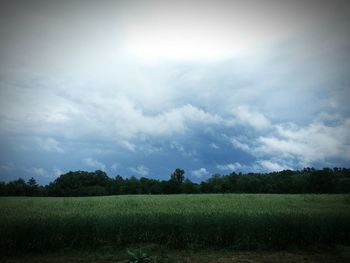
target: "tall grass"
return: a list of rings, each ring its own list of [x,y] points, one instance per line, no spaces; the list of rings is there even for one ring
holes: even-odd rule
[[[67,198],[29,198],[22,197],[0,198],[0,247],[4,250],[38,250],[86,246],[92,247],[105,244],[124,245],[147,242],[164,244],[172,247],[195,246],[227,246],[239,248],[281,248],[314,244],[350,244],[350,195],[275,195],[253,194],[220,194],[214,195],[127,196]]]

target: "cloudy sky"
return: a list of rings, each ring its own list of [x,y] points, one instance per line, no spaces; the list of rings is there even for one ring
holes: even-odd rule
[[[167,179],[172,170],[178,167],[185,169],[187,177],[195,181],[206,179],[213,173],[247,172],[252,171],[265,172],[308,167],[350,167],[350,5],[349,1],[276,0],[236,1],[140,1],[85,1],[11,0],[0,3],[0,181],[34,177],[43,184],[70,170],[104,170],[111,176],[119,175]]]

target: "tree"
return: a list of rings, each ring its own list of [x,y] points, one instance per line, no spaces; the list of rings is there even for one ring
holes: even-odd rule
[[[205,184],[201,184],[202,191],[208,193],[220,193],[222,190],[222,186],[224,182],[224,177],[219,174],[214,174],[208,179],[207,179]]]
[[[188,194],[198,193],[199,187],[198,189],[198,185],[193,183],[193,182],[188,179],[185,179],[185,180],[182,185],[182,192]]]
[[[37,191],[39,186],[36,181],[32,176],[28,181],[27,184],[27,192],[29,196],[33,196],[36,195]]]
[[[320,170],[312,168],[306,168],[300,171],[286,170],[278,172],[272,172],[267,174],[261,173],[254,173],[240,174],[233,173],[226,175],[215,174],[206,180],[201,182],[200,185],[192,182],[184,177],[185,171],[178,168],[170,175],[169,180],[162,180],[132,177],[125,179],[119,175],[113,179],[108,177],[105,172],[98,170],[94,172],[78,171],[70,172],[63,174],[47,186],[39,186],[33,177],[26,182],[22,179],[18,179],[7,183],[0,181],[0,195],[7,196],[92,196],[114,194],[167,194],[190,193],[228,193],[233,192],[256,193],[350,193],[350,169],[346,168],[324,168]]]
[[[125,180],[124,193],[127,194],[140,194],[141,192],[141,186],[140,182],[135,176],[131,176],[130,178]]]
[[[5,196],[6,194],[6,186],[5,182],[0,182],[0,196]]]
[[[26,195],[27,190],[27,186],[25,182],[22,178],[19,178],[18,180],[12,181],[7,184],[7,195],[12,196],[22,196]]]
[[[124,184],[125,184],[124,180],[121,175],[117,175],[113,181],[113,178],[110,182],[109,189],[109,193],[115,195],[123,194],[122,193]]]
[[[180,184],[183,183],[184,179],[185,179],[184,175],[185,171],[181,169],[177,168],[171,175],[171,180],[172,180]]]
[[[97,170],[94,172],[77,171],[73,172],[71,171],[58,177],[53,183],[50,183],[49,188],[50,195],[59,196],[78,196],[95,195],[99,195],[102,193],[107,194],[107,189],[110,185],[111,180],[104,171]]]
[[[182,185],[185,178],[184,175],[185,171],[179,168],[177,168],[171,175],[169,181],[163,183],[163,185],[164,193],[169,194],[174,194],[181,193],[183,189],[182,190]]]
[[[309,186],[309,191],[315,193],[331,193],[335,192],[336,186],[336,179],[337,179],[334,175],[332,170],[328,168],[325,168],[321,170],[315,170],[310,174],[309,178],[309,182],[308,188]]]

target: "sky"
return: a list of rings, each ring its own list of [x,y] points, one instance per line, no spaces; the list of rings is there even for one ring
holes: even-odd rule
[[[267,172],[308,167],[350,167],[350,1],[297,0],[281,1],[274,0],[156,1],[101,1],[1,0],[0,5],[0,181],[35,178],[40,184],[46,184],[65,172],[79,170],[93,171],[101,168],[112,178],[117,175],[167,179],[173,170],[178,167],[185,170],[185,176],[196,182],[206,179],[215,173],[226,174],[233,172]]]

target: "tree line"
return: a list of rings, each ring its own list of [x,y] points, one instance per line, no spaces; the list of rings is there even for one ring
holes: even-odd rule
[[[245,174],[233,172],[226,175],[214,174],[206,180],[199,183],[194,183],[190,179],[185,177],[185,171],[181,169],[177,168],[170,176],[169,180],[159,180],[142,177],[138,179],[134,176],[128,178],[124,178],[119,175],[113,178],[109,177],[105,172],[98,170],[94,172],[78,171],[71,171],[60,176],[48,185],[44,186],[38,184],[34,178],[26,181],[21,178],[7,183],[0,181],[0,196],[94,196],[113,195],[136,194],[178,194],[183,193],[188,194],[211,193],[287,193],[291,194],[304,193],[350,193],[350,168],[325,168],[321,169],[307,168],[295,171],[289,170],[267,173],[245,173]]]

